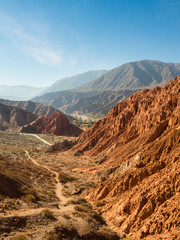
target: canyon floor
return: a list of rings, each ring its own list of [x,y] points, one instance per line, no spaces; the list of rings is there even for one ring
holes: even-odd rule
[[[39,135],[12,133],[0,132],[0,230],[0,239],[50,239],[95,239],[119,239],[120,235],[116,235],[106,224],[100,213],[102,204],[98,202],[93,206],[88,203],[84,197],[86,192],[91,188],[97,184],[97,181],[86,169],[93,166],[95,163],[90,157],[80,156],[74,156],[74,152],[45,153],[47,146],[68,138],[64,137],[58,137],[51,135]]]

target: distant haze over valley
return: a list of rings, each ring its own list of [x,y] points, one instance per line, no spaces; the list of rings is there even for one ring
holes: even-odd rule
[[[35,88],[35,87],[19,85],[15,86],[0,85],[0,98],[2,98],[10,100],[19,100],[17,101],[29,100],[37,96],[45,94],[43,93],[55,92],[59,91],[72,89],[75,88],[80,87],[85,84],[87,84],[106,73],[107,73],[107,70],[93,70],[95,71],[90,71],[82,73],[79,74],[74,76],[61,79],[57,81],[52,85],[49,87]]]
[[[44,87],[40,88],[35,88],[35,87],[19,85],[15,86],[0,85],[0,98],[2,98],[10,100],[27,100],[32,98],[38,95],[45,89]]]

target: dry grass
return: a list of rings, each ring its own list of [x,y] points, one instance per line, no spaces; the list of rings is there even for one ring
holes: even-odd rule
[[[12,240],[30,240],[30,236],[29,238],[28,235],[24,233],[17,233],[19,234],[15,234],[11,239]]]

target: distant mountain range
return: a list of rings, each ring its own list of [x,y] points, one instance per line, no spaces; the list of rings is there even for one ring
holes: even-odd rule
[[[96,79],[90,83],[80,87],[80,90],[87,91],[92,91],[113,90],[119,90],[126,89],[130,90],[135,89],[151,88],[155,86],[161,86],[165,84],[174,78],[180,75],[180,63],[166,63],[158,61],[144,60],[139,61],[127,63],[120,66],[111,70],[102,76]]]
[[[109,71],[103,70],[91,71],[67,78],[62,79],[58,81],[40,93],[39,94],[40,89],[31,88],[23,86],[12,87],[11,100],[12,98],[12,93],[22,99],[21,91],[27,99],[31,94],[37,96],[31,99],[33,101],[42,103],[44,105],[50,105],[55,108],[57,108],[65,113],[72,114],[86,114],[102,116],[106,114],[112,107],[121,101],[126,99],[132,93],[141,89],[147,88],[151,88],[155,86],[161,86],[163,85],[180,74],[180,63],[166,63],[158,61],[143,60],[141,61],[131,62],[122,65]],[[33,106],[31,101],[27,103],[16,103],[15,106],[19,107],[38,114],[42,111],[44,115],[49,115],[55,111],[49,107],[43,110],[42,106]],[[0,97],[4,95],[10,95],[10,90],[6,91],[2,86],[0,92]],[[6,102],[4,103],[12,105]]]
[[[40,94],[45,89],[44,87],[40,88],[35,88],[35,87],[19,85],[15,86],[0,85],[0,98],[2,98],[12,100],[28,100]]]
[[[34,98],[33,101],[40,102],[45,105],[50,105],[61,110],[63,112],[67,114],[72,114],[83,115],[87,114],[93,116],[91,115],[96,115],[97,117],[101,117],[107,114],[108,111],[115,105],[119,102],[124,100],[129,96],[135,92],[137,91],[135,90],[121,90],[117,91],[97,91],[99,92],[94,91],[88,92],[66,91],[57,92],[53,93],[49,93],[45,94],[42,96]]]
[[[113,69],[89,83],[82,86],[78,88],[66,91],[62,91],[50,93],[47,93],[41,96],[32,99],[32,101],[40,102],[45,105],[50,105],[61,110],[62,111],[69,114],[86,114],[102,116],[106,114],[112,107],[121,101],[126,99],[129,95],[141,89],[147,88],[151,88],[155,86],[161,86],[163,85],[172,79],[180,75],[180,63],[165,63],[157,61],[145,60],[141,61],[133,62],[125,64],[119,67]]]
[[[42,94],[46,93],[55,92],[59,91],[72,89],[77,88],[85,84],[89,83],[93,80],[101,76],[106,73],[107,73],[107,70],[97,70],[93,71],[90,71],[86,72],[70,77],[65,78],[57,81],[52,85],[44,90],[42,93]]]

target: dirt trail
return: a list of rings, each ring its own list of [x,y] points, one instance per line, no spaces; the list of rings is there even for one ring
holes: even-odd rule
[[[27,133],[20,133],[20,135],[31,136],[35,137],[36,138],[47,145],[51,146],[54,145],[50,143],[44,139],[39,136],[35,134]]]
[[[59,179],[59,174],[55,171],[52,170],[47,166],[39,164],[36,160],[32,158],[27,150],[25,151],[26,153],[28,158],[31,162],[37,166],[45,169],[50,172],[53,176],[52,175],[52,180],[54,183],[56,187],[56,188],[55,192],[57,197],[59,200],[58,209],[52,208],[51,207],[49,208],[54,212],[60,213],[61,212],[74,210],[72,205],[67,205],[67,202],[71,199],[69,198],[64,196],[62,192],[63,186],[60,182]],[[44,210],[50,207],[39,207],[41,208],[26,209],[24,210],[14,210],[8,213],[2,213],[1,212],[0,217],[5,217],[5,218],[17,216],[15,217],[22,217],[39,214]]]
[[[36,160],[32,158],[31,157],[29,154],[29,153],[27,150],[25,151],[29,159],[30,160],[36,165],[43,168],[47,170],[52,174],[54,175],[52,180],[54,180],[52,181],[56,184],[56,188],[55,192],[57,197],[60,201],[60,206],[61,204],[65,205],[68,201],[69,199],[62,194],[62,191],[63,187],[59,180],[59,174],[55,171],[51,170],[48,166],[42,165],[36,162]]]

